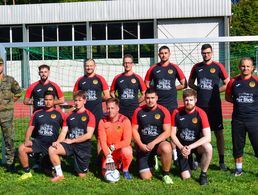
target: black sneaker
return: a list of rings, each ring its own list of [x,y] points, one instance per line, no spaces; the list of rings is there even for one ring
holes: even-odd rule
[[[6,172],[14,173],[18,173],[17,172],[15,165],[16,164],[10,164],[12,165],[6,164]]]
[[[224,163],[220,163],[219,166],[220,170],[225,171],[229,170],[228,169],[227,167]]]
[[[236,170],[232,173],[232,177],[233,176],[237,177],[242,175],[243,173],[244,172],[240,169],[234,169]]]
[[[199,178],[200,185],[207,185],[208,184],[208,180],[207,175],[205,175],[201,174]]]

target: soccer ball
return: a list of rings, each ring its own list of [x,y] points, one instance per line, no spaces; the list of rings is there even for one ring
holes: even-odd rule
[[[105,180],[111,183],[113,183],[119,181],[120,177],[120,174],[118,170],[116,169],[114,170],[110,170],[106,171],[105,175],[104,176]]]

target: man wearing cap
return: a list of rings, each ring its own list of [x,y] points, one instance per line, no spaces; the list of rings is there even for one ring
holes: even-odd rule
[[[13,115],[14,109],[14,102],[18,100],[20,98],[22,90],[17,81],[12,77],[4,74],[4,61],[1,57],[0,60],[0,126],[2,130],[5,143],[6,157],[7,162],[6,167],[7,171],[12,172],[16,171],[15,170],[14,159],[15,154],[14,139]]]

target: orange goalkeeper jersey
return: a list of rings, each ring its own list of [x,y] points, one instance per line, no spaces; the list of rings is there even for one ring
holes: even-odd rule
[[[112,143],[115,147],[115,149],[119,149],[130,145],[131,144],[132,134],[132,129],[130,120],[128,118],[121,114],[119,114],[118,120],[114,122],[112,122],[106,117],[102,118],[99,123],[98,129],[98,133],[99,137],[98,138],[100,142],[101,147],[105,156],[109,154],[110,152],[109,148]]]

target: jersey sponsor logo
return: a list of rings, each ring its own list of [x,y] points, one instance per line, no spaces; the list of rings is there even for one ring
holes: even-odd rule
[[[197,124],[198,122],[198,121],[197,117],[193,117],[195,118],[192,118],[192,122],[193,124]]]
[[[187,128],[185,128],[185,130],[184,128],[180,134],[180,138],[183,140],[188,141],[193,141],[197,138],[195,138],[194,130],[191,130]]]
[[[54,90],[51,86],[50,88],[49,86],[48,91],[53,91]]]
[[[87,117],[86,116],[82,116],[81,119],[82,121],[86,121],[87,119]]]
[[[94,85],[97,85],[98,84],[98,80],[94,79],[93,82]]]
[[[252,82],[249,82],[249,86],[252,88],[256,86],[256,83],[254,81],[250,81]]]
[[[171,69],[169,69],[168,72],[168,74],[173,74],[173,70]]]
[[[125,88],[123,91],[122,96],[121,94],[121,99],[134,99],[135,95],[134,97],[134,90],[133,89]]]
[[[157,120],[159,120],[161,116],[159,115],[161,114],[155,114],[154,118]]]
[[[44,105],[44,98],[39,98],[39,102],[38,100],[37,105],[39,107],[43,107]]]
[[[158,136],[157,127],[158,126],[154,126],[150,125],[146,127],[141,130],[142,135],[149,136]]]
[[[42,136],[52,136],[53,134],[53,126],[52,125],[44,124],[45,125],[41,125],[38,131],[38,134]]]
[[[212,84],[212,80],[207,78],[203,78],[201,79],[200,80],[200,81],[198,85],[201,89],[208,90],[212,90],[213,88]]]
[[[250,93],[239,93],[238,97],[236,99],[237,102],[240,103],[253,103],[254,101],[254,94]]]
[[[94,90],[87,90],[86,95],[87,93],[87,101],[92,101],[97,100],[97,98],[96,91]]]
[[[84,135],[84,129],[81,129],[77,127],[73,128],[72,128],[68,135],[69,138],[72,139],[77,138],[83,135]]]
[[[215,73],[216,71],[216,69],[215,68],[211,68],[210,71],[210,73]]]
[[[158,80],[157,89],[164,90],[171,90],[171,85],[170,80],[163,79],[159,79],[161,80]]]
[[[57,118],[56,117],[56,114],[51,114],[50,118],[51,117],[53,119]]]
[[[135,84],[136,83],[136,79],[132,78],[134,79],[131,79],[131,83]]]
[[[124,81],[125,80],[120,80],[120,83],[123,83]]]

